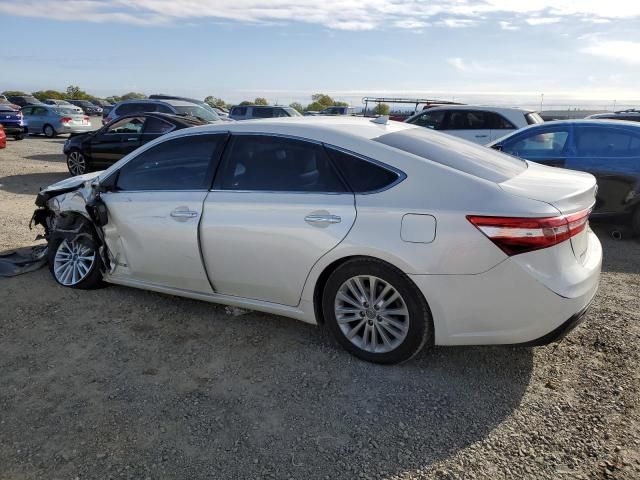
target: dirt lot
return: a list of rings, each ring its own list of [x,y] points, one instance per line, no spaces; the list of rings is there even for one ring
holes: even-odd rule
[[[436,348],[401,366],[385,367],[359,362],[340,349],[322,330],[289,319],[252,312],[233,316],[220,306],[116,286],[85,293],[57,286],[46,269],[10,279],[0,279],[0,479],[143,479],[338,478],[535,479],[640,478],[640,241],[634,240],[612,241],[603,228],[599,233],[606,252],[601,288],[585,323],[558,345],[536,348]],[[29,138],[0,151],[0,252],[30,244],[36,234],[27,226],[38,187],[67,177],[61,150],[64,139]]]

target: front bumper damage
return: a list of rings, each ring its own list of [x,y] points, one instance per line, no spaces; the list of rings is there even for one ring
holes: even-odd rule
[[[100,194],[93,182],[98,175],[94,173],[68,179],[48,187],[40,191],[35,201],[37,208],[34,212],[30,222],[30,228],[39,225],[44,228],[44,237],[50,245],[53,239],[62,238],[72,241],[74,240],[84,244],[98,252],[101,260],[100,267],[103,272],[110,270],[111,266],[109,255],[102,228],[109,221],[106,206],[100,198]]]

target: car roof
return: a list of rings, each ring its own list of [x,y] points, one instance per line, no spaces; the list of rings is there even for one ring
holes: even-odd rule
[[[192,102],[182,100],[164,99],[131,99],[120,102],[119,101],[119,105],[131,103],[139,103],[162,104],[167,104],[173,106],[201,106],[197,104]]]
[[[115,122],[119,121],[124,118],[137,117],[153,117],[161,119],[169,120],[175,123],[179,123],[185,126],[194,126],[205,125],[206,122],[201,121],[196,118],[187,116],[167,113],[157,112],[143,112],[137,113],[126,114],[112,121]]]
[[[420,111],[419,113],[446,109],[447,110],[480,110],[496,112],[505,111],[532,113],[535,111],[533,110],[524,108],[516,107],[502,107],[486,105],[439,105]]]

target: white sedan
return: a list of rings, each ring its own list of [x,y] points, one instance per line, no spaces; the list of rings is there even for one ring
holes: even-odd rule
[[[425,345],[514,344],[543,344],[561,337],[581,320],[598,287],[602,253],[600,243],[587,225],[597,185],[592,175],[533,164],[444,134],[407,124],[351,117],[305,117],[202,126],[173,132],[134,151],[107,170],[68,179],[39,192],[34,222],[44,225],[49,243],[50,270],[59,284],[75,288],[93,288],[102,281],[283,315],[311,323],[325,324],[348,351],[365,360],[388,364],[409,359]]]

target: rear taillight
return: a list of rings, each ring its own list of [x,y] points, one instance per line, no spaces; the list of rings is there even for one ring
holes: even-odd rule
[[[571,238],[584,230],[588,224],[588,219],[591,209],[587,209],[567,216],[547,217],[539,218],[517,217],[467,216],[467,219],[505,253],[510,256],[550,247]]]
[[[61,119],[61,123],[70,123],[73,119],[69,117],[64,117]]]
[[[84,121],[89,121],[90,120],[89,116],[84,116]]]

